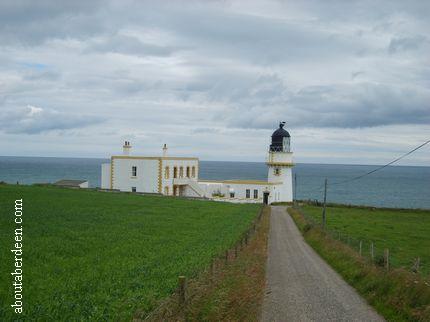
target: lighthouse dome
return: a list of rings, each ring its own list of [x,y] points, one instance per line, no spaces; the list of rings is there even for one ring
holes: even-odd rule
[[[273,132],[272,136],[272,140],[274,138],[279,138],[290,137],[290,136],[289,132],[284,129],[283,127],[285,124],[286,123],[282,122],[279,124],[279,128]]]
[[[272,137],[272,141],[270,147],[270,151],[277,152],[289,152],[290,150],[290,134],[283,128],[285,124],[285,122],[280,122],[279,127],[278,129],[274,131],[271,137]]]

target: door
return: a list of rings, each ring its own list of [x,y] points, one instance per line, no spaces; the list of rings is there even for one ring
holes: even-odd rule
[[[263,195],[263,203],[267,205],[268,203],[269,196],[269,192],[264,192]]]

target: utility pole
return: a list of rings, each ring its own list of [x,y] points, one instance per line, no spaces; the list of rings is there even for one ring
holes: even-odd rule
[[[326,205],[327,189],[327,177],[325,180],[324,191],[324,195],[323,208],[322,219],[322,223],[323,229],[325,229],[326,223]]]
[[[294,198],[293,202],[294,200],[294,205],[297,205],[297,175],[295,172],[294,179]]]

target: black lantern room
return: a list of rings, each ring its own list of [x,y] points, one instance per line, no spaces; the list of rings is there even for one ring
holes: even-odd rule
[[[273,152],[290,152],[290,134],[284,129],[283,128],[285,124],[285,122],[280,122],[279,127],[272,135],[272,141],[270,147],[270,151]]]

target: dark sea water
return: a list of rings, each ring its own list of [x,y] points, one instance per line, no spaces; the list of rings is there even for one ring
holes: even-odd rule
[[[297,199],[315,199],[322,200],[322,186],[327,176],[329,184],[328,201],[333,202],[352,204],[404,208],[425,208],[430,209],[430,167],[392,166],[355,181],[340,185],[330,185],[330,183],[342,181],[363,174],[376,168],[376,166],[362,165],[301,164],[297,164],[293,169],[293,173],[297,175]],[[0,181],[25,184],[54,182],[61,179],[87,179],[92,187],[100,186],[100,165],[110,161],[106,159],[60,158],[25,157],[0,157]],[[199,178],[204,179],[248,179],[267,180],[267,168],[264,163],[248,162],[234,162],[200,161],[200,169]]]

